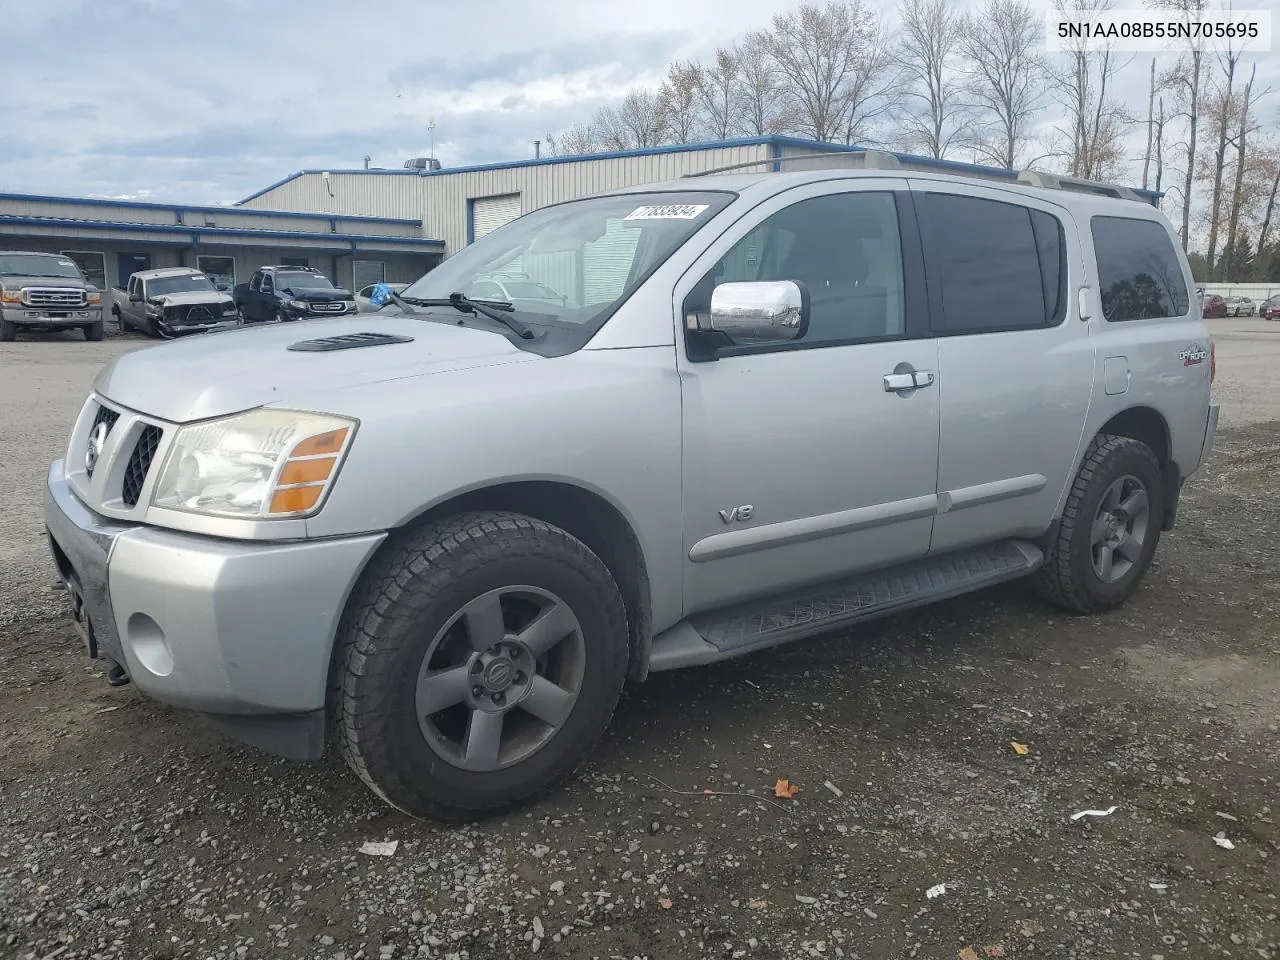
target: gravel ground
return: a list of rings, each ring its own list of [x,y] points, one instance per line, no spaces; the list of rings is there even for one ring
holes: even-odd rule
[[[21,958],[334,958],[432,957],[759,958],[1220,957],[1280,960],[1280,794],[1275,745],[1280,728],[1280,634],[1277,617],[1280,515],[1280,399],[1266,364],[1273,328],[1242,320],[1214,322],[1226,426],[1213,462],[1189,485],[1177,529],[1165,538],[1145,587],[1124,609],[1096,618],[1064,617],[1012,585],[716,667],[663,675],[627,691],[609,734],[576,780],[532,809],[465,829],[410,821],[383,806],[334,759],[295,765],[231,744],[197,718],[104,684],[97,664],[84,660],[64,619],[31,602],[49,580],[39,541],[39,484],[93,371],[79,356],[105,358],[122,344],[23,343],[0,346],[0,424],[3,458],[0,547],[11,575],[0,599],[11,605],[0,639],[0,955]],[[389,857],[362,855],[364,841],[399,841]],[[776,778],[800,785],[793,800],[773,799]],[[1114,808],[1110,816],[1070,819],[1077,810]],[[15,409],[40,421],[17,429]]]

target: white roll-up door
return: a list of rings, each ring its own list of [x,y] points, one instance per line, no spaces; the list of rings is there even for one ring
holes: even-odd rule
[[[505,195],[477,198],[472,201],[472,241],[476,240],[495,229],[519,217],[521,213],[521,199],[519,193]]]

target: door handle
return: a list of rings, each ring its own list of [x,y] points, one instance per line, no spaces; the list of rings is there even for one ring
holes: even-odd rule
[[[913,390],[924,387],[931,386],[935,380],[935,374],[930,371],[913,371],[909,372],[897,372],[885,375],[883,379],[885,392],[899,392]]]

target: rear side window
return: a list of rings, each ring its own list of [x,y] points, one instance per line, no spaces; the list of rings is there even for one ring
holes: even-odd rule
[[[1181,265],[1167,231],[1158,223],[1148,220],[1120,217],[1094,216],[1090,222],[1098,267],[1103,314],[1107,321],[1116,322],[1144,319],[1183,317],[1189,312],[1190,301]]]
[[[1044,328],[1059,324],[1065,316],[1066,265],[1064,232],[1057,217],[1017,204],[943,193],[926,193],[919,197],[926,228],[929,267],[939,289],[942,302],[941,317],[935,316],[931,323],[938,334],[950,335]]]

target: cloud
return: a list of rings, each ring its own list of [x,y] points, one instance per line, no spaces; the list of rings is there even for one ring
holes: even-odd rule
[[[630,85],[656,84],[674,58],[704,58],[800,0],[648,0],[643,5],[566,0],[547,5],[501,0],[464,4],[432,0],[322,0],[285,8],[249,0],[222,0],[213,6],[182,0],[64,0],[9,0],[5,8],[5,54],[0,60],[1,181],[9,191],[73,195],[134,196],[198,203],[229,203],[302,168],[357,168],[369,154],[375,166],[400,168],[406,158],[434,151],[446,167],[533,156],[533,141],[588,119],[600,105],[617,101]],[[1121,79],[1132,114],[1145,116],[1145,59],[1138,56]],[[1280,87],[1280,60],[1259,60],[1259,83]]]

